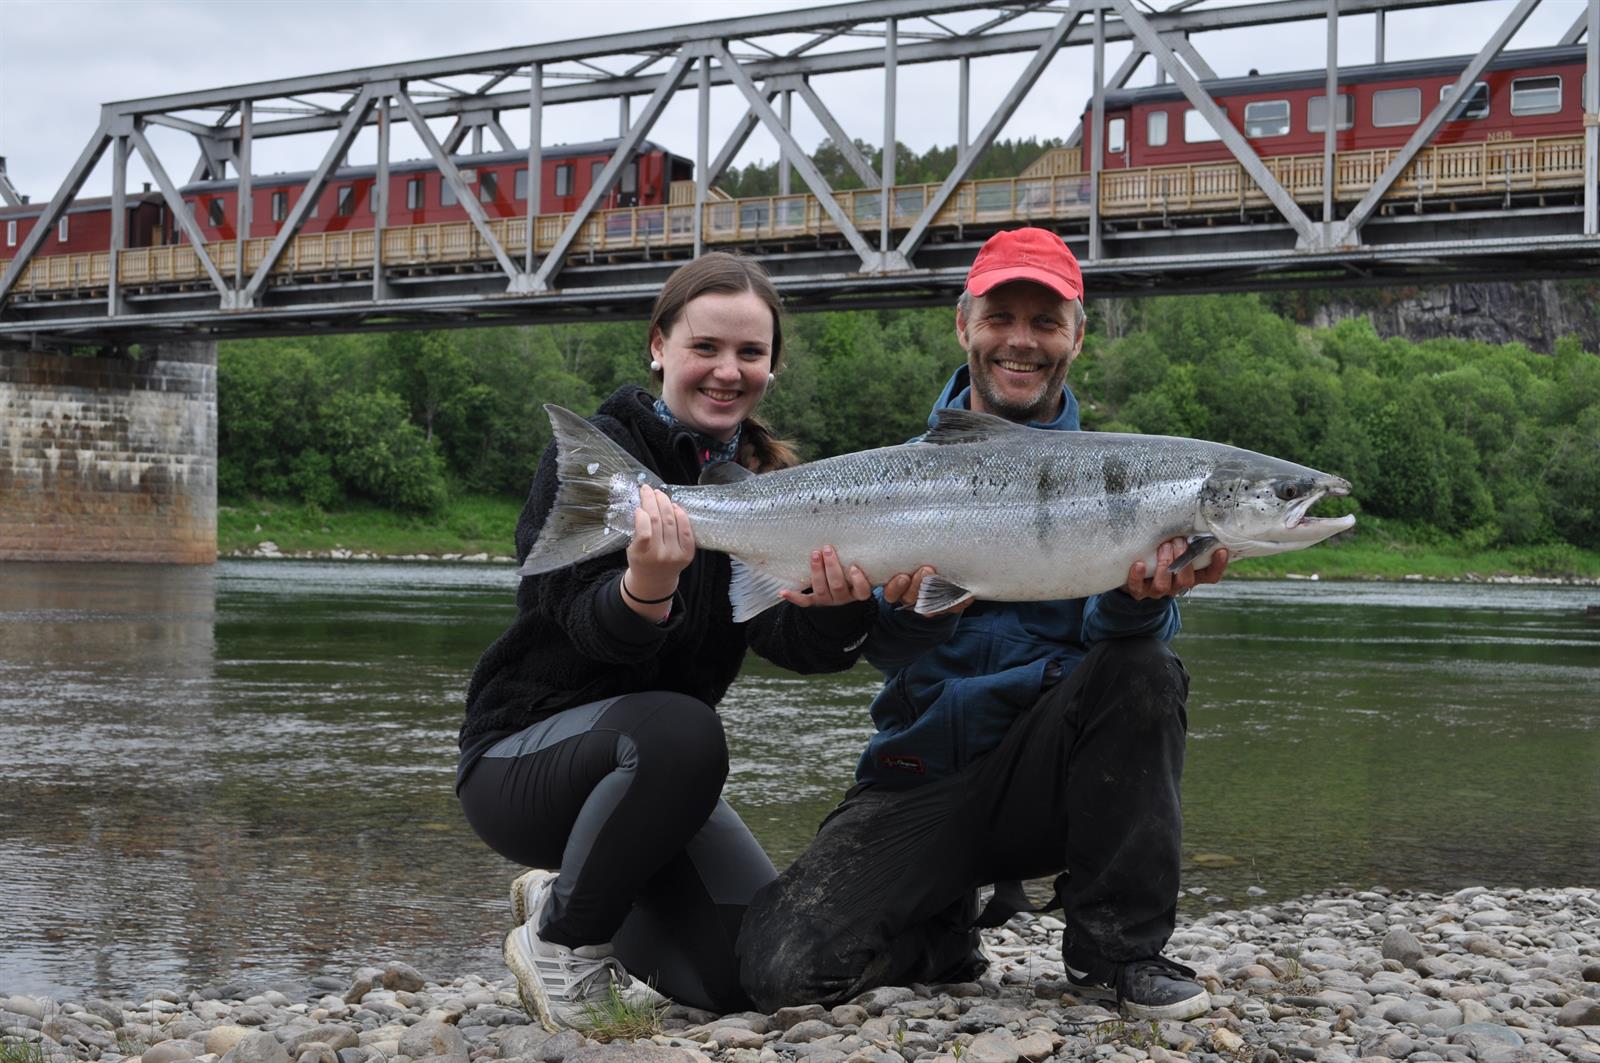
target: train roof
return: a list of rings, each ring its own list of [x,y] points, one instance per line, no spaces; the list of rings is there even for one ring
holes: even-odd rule
[[[0,206],[0,219],[6,220],[41,216],[49,205],[49,201],[38,201],[14,206]],[[81,197],[74,200],[68,207],[66,213],[70,214],[88,211],[100,211],[109,210],[112,202],[111,197]],[[128,193],[125,198],[128,209],[132,209],[143,203],[162,203],[162,195],[157,192]]]
[[[621,142],[620,137],[605,140],[545,146],[542,151],[545,158],[612,153]],[[452,161],[459,169],[527,160],[527,151],[518,150],[452,156]],[[304,184],[314,175],[313,170],[252,176],[252,188],[256,190],[284,185]],[[390,175],[423,171],[436,172],[438,167],[431,158],[392,161],[389,166]],[[374,165],[340,167],[329,176],[331,182],[376,177],[378,167]],[[180,193],[200,192],[231,189],[237,185],[237,177],[196,182],[182,186]],[[648,140],[641,140],[634,154],[666,151],[662,146]]]
[[[1338,68],[1338,80],[1341,88],[1350,84],[1444,75],[1458,75],[1471,60],[1472,56],[1456,56]],[[1201,82],[1214,97],[1316,87],[1325,85],[1326,69],[1311,70],[1210,80]],[[1488,63],[1487,71],[1554,65],[1585,60],[1585,45],[1504,51]],[[1181,88],[1171,83],[1132,89],[1108,90],[1105,94],[1105,106],[1122,108],[1137,104],[1186,99]]]

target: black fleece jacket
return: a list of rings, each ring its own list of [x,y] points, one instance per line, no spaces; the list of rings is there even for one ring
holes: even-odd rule
[[[832,608],[800,609],[783,602],[744,624],[733,623],[729,601],[730,563],[725,554],[700,550],[681,576],[668,621],[658,625],[640,617],[623,603],[617,585],[626,567],[626,553],[619,551],[581,564],[522,580],[517,593],[517,618],[481,658],[469,684],[465,721],[460,732],[462,778],[478,755],[495,741],[571,707],[632,692],[666,690],[686,694],[714,706],[737,675],[747,646],[772,662],[798,673],[840,672],[854,664],[877,612],[875,600]],[[615,392],[589,421],[670,484],[695,484],[701,471],[694,436],[682,428],[670,428],[655,415],[651,394],[629,385]],[[554,444],[545,452],[517,526],[516,540],[518,563],[526,558],[552,507],[558,487]]]

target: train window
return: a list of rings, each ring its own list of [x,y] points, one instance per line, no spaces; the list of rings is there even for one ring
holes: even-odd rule
[[[1289,100],[1256,101],[1246,104],[1244,114],[1246,136],[1254,138],[1270,137],[1287,135],[1291,129]]]
[[[1115,154],[1123,152],[1126,147],[1126,122],[1124,118],[1119,117],[1110,120],[1107,124],[1106,149],[1110,153]]]
[[[458,199],[454,187],[447,178],[442,177],[440,183],[440,206],[452,206],[458,204]]]
[[[58,241],[64,243],[68,241],[69,237],[69,218],[63,215],[58,222]]]
[[[1184,112],[1184,138],[1186,143],[1194,143],[1213,142],[1221,139],[1220,134],[1215,130],[1201,113],[1191,107]],[[1223,109],[1225,115],[1227,110]]]
[[[1372,123],[1378,127],[1391,127],[1417,124],[1421,117],[1421,92],[1417,87],[1375,91],[1372,100]]]
[[[635,158],[625,165],[622,171],[620,189],[626,195],[632,195],[637,192],[638,182],[638,172],[639,160]]]
[[[601,160],[595,160],[591,162],[589,178],[590,187],[593,188],[599,181],[606,164],[606,162]]]
[[[1515,115],[1531,115],[1555,113],[1561,110],[1562,102],[1562,89],[1560,76],[1546,76],[1513,80],[1511,88],[1511,112]]]
[[[225,206],[223,200],[219,198],[209,199],[208,210],[208,221],[213,228],[221,226],[225,220]]]
[[[14,219],[7,222],[6,235],[7,246],[16,246],[17,240],[17,223]]]
[[[1151,147],[1159,147],[1167,144],[1168,132],[1168,114],[1164,111],[1153,111],[1147,115],[1147,145]]]
[[[481,175],[479,181],[479,197],[481,202],[490,203],[494,202],[497,197],[498,187],[498,178],[496,173],[492,171],[484,171]]]
[[[1326,132],[1326,95],[1309,97],[1307,111],[1307,132]],[[1339,103],[1339,112],[1336,128],[1340,130],[1353,128],[1354,122],[1354,97],[1350,94],[1342,93],[1337,96]]]
[[[350,184],[337,188],[337,215],[342,216],[351,216],[355,213],[356,205],[355,187]]]
[[[1479,81],[1464,96],[1446,120],[1477,119],[1487,117],[1490,113],[1490,93],[1488,83]],[[1439,94],[1441,100],[1446,96],[1452,86],[1441,86]]]
[[[407,183],[407,209],[412,211],[424,209],[425,201],[426,178],[419,177],[410,179]]]
[[[288,194],[284,191],[276,191],[271,194],[271,220],[276,223],[284,221],[287,215],[288,207]]]
[[[514,188],[513,193],[516,200],[525,201],[528,197],[528,169],[524,167],[514,171]]]
[[[570,164],[561,164],[555,168],[555,195],[560,196],[570,196],[573,192],[574,165]]]

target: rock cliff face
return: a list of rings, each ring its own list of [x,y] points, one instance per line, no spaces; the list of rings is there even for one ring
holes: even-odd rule
[[[1301,321],[1322,328],[1349,317],[1368,316],[1379,334],[1418,341],[1439,337],[1456,337],[1494,343],[1521,342],[1532,350],[1549,353],[1561,336],[1576,335],[1586,351],[1600,352],[1600,281],[1545,281],[1468,283],[1436,288],[1402,288],[1318,293],[1322,300],[1307,292],[1297,308]]]

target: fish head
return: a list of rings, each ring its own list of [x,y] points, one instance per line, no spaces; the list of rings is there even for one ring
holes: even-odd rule
[[[1252,454],[1257,459],[1220,467],[1208,478],[1201,492],[1199,525],[1228,549],[1230,557],[1263,556],[1309,547],[1355,525],[1355,516],[1311,517],[1307,512],[1324,497],[1349,495],[1351,484],[1342,478],[1288,462]]]

